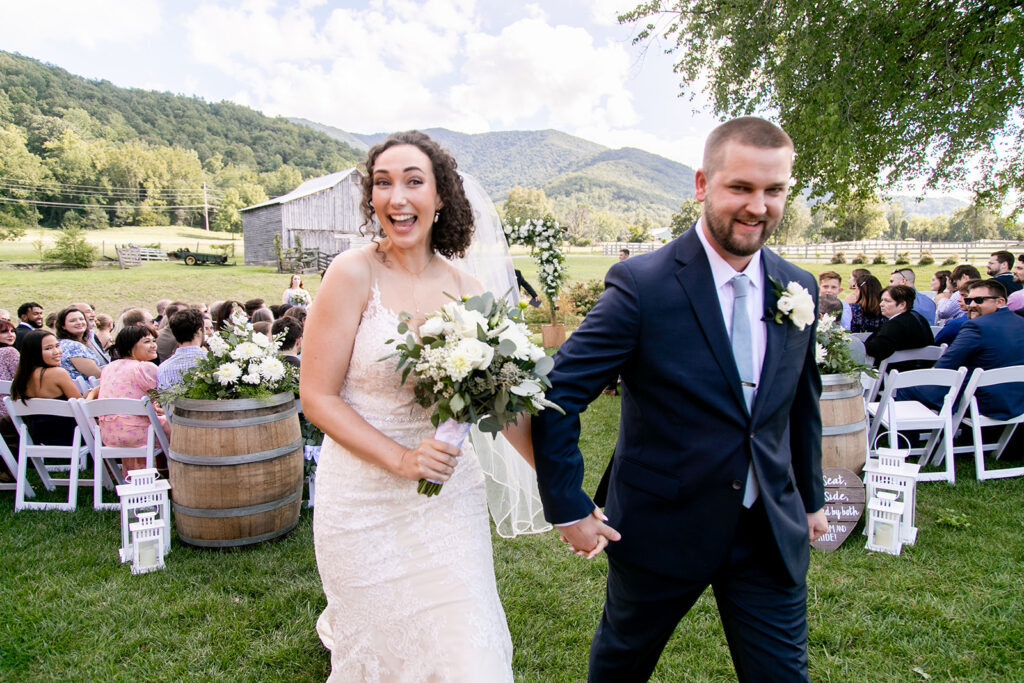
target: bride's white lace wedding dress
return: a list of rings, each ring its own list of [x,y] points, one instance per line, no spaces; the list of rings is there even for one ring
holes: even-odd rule
[[[328,604],[316,625],[322,641],[331,651],[331,681],[511,681],[511,640],[495,584],[484,475],[468,440],[455,471],[438,496],[428,498],[417,493],[417,482],[400,478],[351,454],[327,438],[318,464],[314,535],[317,562]],[[391,351],[385,342],[395,337],[398,317],[383,306],[376,286],[358,329],[341,397],[372,425],[405,447],[413,447],[433,433],[428,411],[414,403],[411,382],[403,386],[392,362],[378,362]]]

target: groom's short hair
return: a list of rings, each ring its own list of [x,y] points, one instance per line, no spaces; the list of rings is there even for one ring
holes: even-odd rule
[[[794,148],[792,140],[784,130],[772,123],[762,118],[747,116],[733,119],[722,124],[712,131],[705,144],[702,164],[705,175],[709,177],[713,174],[720,162],[723,149],[728,142],[736,142],[749,146],[766,149]]]

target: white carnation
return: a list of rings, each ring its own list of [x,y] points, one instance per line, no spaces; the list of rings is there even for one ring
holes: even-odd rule
[[[509,341],[516,347],[511,356],[518,359],[525,360],[530,360],[532,343],[524,330],[520,329],[520,326],[509,326],[500,332],[498,336],[499,343],[503,341]]]
[[[241,368],[235,363],[224,363],[218,367],[214,374],[215,379],[222,385],[228,385],[237,381],[242,374]]]
[[[226,354],[229,349],[228,344],[219,336],[214,335],[207,339],[207,343],[210,350],[214,355],[218,356]]]
[[[280,380],[285,375],[285,367],[282,361],[277,358],[266,358],[260,363],[259,370],[259,374],[267,380],[273,382]]]
[[[241,377],[243,383],[255,385],[260,383],[261,378],[258,372],[246,374]]]
[[[242,342],[230,351],[231,358],[237,361],[241,361],[248,360],[260,357],[263,354],[261,348],[252,342]]]

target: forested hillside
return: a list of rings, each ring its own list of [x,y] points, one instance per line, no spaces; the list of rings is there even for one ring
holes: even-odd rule
[[[237,209],[291,190],[303,180],[354,165],[363,154],[329,136],[281,118],[270,118],[248,108],[227,102],[209,103],[197,98],[143,90],[119,88],[106,81],[85,80],[62,69],[14,54],[0,51],[0,201],[0,218],[6,225],[15,222],[52,226],[75,225],[90,227],[175,223],[198,224],[202,219],[202,185],[206,182],[208,202],[220,208],[211,214],[214,229],[239,229]]]

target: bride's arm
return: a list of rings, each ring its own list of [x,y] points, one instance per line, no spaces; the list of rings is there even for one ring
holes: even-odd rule
[[[315,300],[310,309],[303,335],[303,351],[300,392],[304,414],[333,440],[353,454],[407,479],[429,478],[441,481],[447,480],[454,468],[459,451],[453,446],[428,438],[413,449],[407,449],[371,426],[340,397],[341,388],[348,370],[355,337],[371,289],[371,271],[365,255],[357,249],[339,255],[328,269]]]
[[[519,414],[517,423],[510,423],[505,426],[502,431],[503,435],[515,449],[519,454],[531,467],[535,469],[533,447],[531,435],[531,416],[526,412]]]

